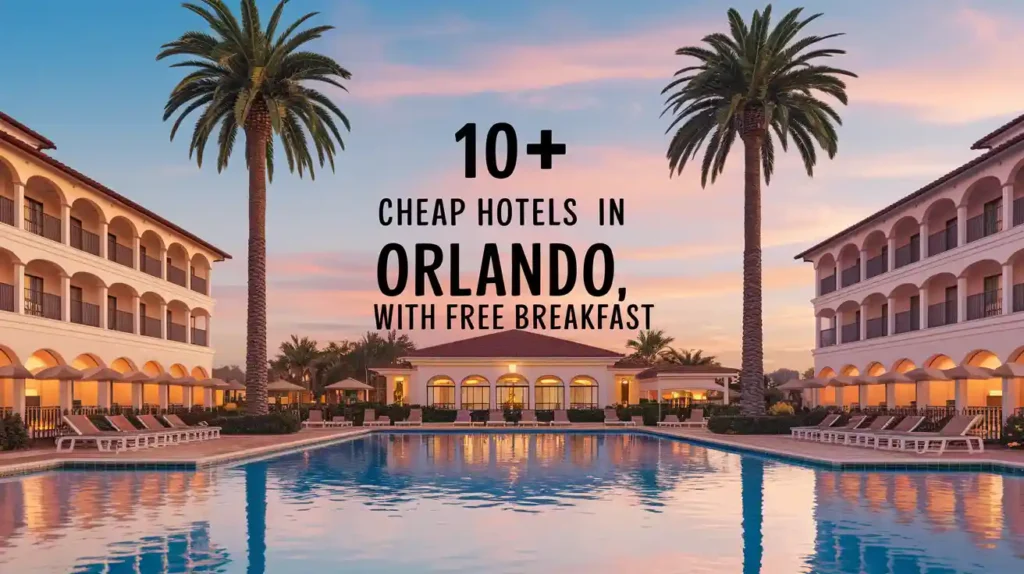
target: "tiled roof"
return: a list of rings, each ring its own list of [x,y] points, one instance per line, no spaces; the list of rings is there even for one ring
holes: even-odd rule
[[[8,115],[0,111],[0,120],[5,122],[24,132],[40,142],[42,144],[40,149],[56,149],[54,142]]]
[[[724,376],[738,374],[740,369],[717,366],[699,366],[687,365],[661,364],[652,367],[637,374],[636,379],[647,379],[654,378],[661,374],[703,374],[722,375]]]
[[[909,195],[858,222],[796,255],[794,259],[801,259],[827,245],[851,233],[881,217],[917,199],[934,190],[945,183],[1024,141],[1024,133],[1022,133],[957,168]]]
[[[994,130],[980,139],[971,146],[972,151],[973,150],[989,149],[991,147],[988,142],[993,138],[1005,132],[1024,120],[1024,113],[1023,115],[1018,116]]]
[[[591,358],[622,358],[622,354],[584,344],[524,330],[508,330],[438,345],[417,350],[409,354],[408,358]]]
[[[0,141],[6,142],[27,154],[63,172],[127,207],[177,232],[226,259],[232,258],[229,254],[195,235],[174,224],[162,217],[76,170],[36,149],[6,132],[0,131]]]

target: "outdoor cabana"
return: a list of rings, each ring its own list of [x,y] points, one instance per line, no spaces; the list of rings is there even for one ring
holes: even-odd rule
[[[330,391],[329,402],[342,402],[348,393],[355,393],[357,401],[368,401],[368,392],[374,388],[367,384],[352,378],[349,378],[333,383],[325,387],[325,390]]]
[[[283,380],[278,380],[267,384],[268,402],[275,402],[278,404],[290,404],[306,402],[303,399],[308,397],[310,393],[305,387]]]
[[[223,389],[225,394],[225,402],[234,402],[236,403],[245,399],[246,391],[247,388],[245,384],[234,380],[226,381],[226,385]]]
[[[671,402],[718,401],[727,406],[731,400],[739,395],[733,391],[727,392],[727,381],[739,375],[739,370],[720,366],[668,365],[658,365],[640,372],[636,375],[641,395],[649,400],[658,400]]]

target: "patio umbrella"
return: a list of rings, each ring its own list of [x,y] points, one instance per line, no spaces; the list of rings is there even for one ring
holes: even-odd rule
[[[865,375],[860,375],[853,378],[853,385],[871,385],[880,383],[879,377],[875,376]]]
[[[366,391],[374,389],[373,387],[353,378],[349,378],[344,380],[333,383],[325,387],[326,390],[362,390]]]
[[[149,380],[144,382],[160,384],[166,384],[171,383],[175,379],[168,372],[163,372],[156,375],[151,376]]]
[[[184,376],[171,379],[169,382],[171,384],[185,386],[196,386],[198,382],[197,379],[191,376]]]
[[[893,371],[887,372],[877,377],[878,382],[883,384],[900,383],[912,383],[915,381],[908,377],[903,373]]]
[[[965,365],[961,365],[953,368],[944,370],[946,376],[954,380],[981,379],[981,380],[993,378],[994,377],[992,369],[978,366]]]
[[[246,385],[240,382],[236,381],[228,381],[227,384],[226,390],[239,391],[243,391],[247,390]]]
[[[273,392],[298,392],[307,390],[306,388],[284,380],[278,380],[267,384],[266,390]]]
[[[229,385],[224,381],[218,378],[207,378],[197,382],[197,386],[211,387],[215,388],[226,389]]]
[[[144,383],[153,382],[151,377],[143,372],[134,370],[127,373],[122,374],[119,382]]]
[[[68,381],[80,380],[82,376],[82,372],[66,365],[57,365],[52,367],[46,368],[36,373],[34,378],[40,380],[70,380]]]
[[[114,370],[107,367],[95,367],[82,372],[81,381],[121,381],[123,376],[120,372]]]
[[[916,368],[904,374],[913,381],[949,381],[953,380],[945,374],[943,370],[935,368]]]
[[[993,375],[997,377],[1012,378],[1024,377],[1024,364],[1018,363],[1004,363],[1003,365],[993,370]]]
[[[855,385],[853,376],[842,375],[844,376],[836,376],[831,378],[826,386],[841,387]]]
[[[36,377],[25,367],[19,364],[11,364],[0,367],[0,378],[8,379],[32,379]]]
[[[812,385],[810,380],[792,379],[776,387],[780,390],[787,391],[795,391],[814,388],[820,388],[820,386],[816,384]]]

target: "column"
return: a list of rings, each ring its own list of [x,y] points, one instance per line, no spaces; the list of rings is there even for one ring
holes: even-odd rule
[[[14,285],[15,311],[19,314],[25,314],[25,264],[16,261],[14,264]]]
[[[963,322],[967,320],[966,308],[967,292],[967,277],[959,277],[957,280],[957,318],[958,322]]]
[[[131,385],[131,400],[132,408],[136,410],[142,409],[144,400],[143,385],[142,383],[134,382]]]
[[[860,323],[859,327],[860,335],[861,340],[867,340],[867,329],[868,313],[868,309],[866,305],[862,304],[860,307]]]
[[[167,273],[166,270],[166,263],[167,253],[166,249],[161,247],[158,254],[159,256],[160,278],[166,280]]]
[[[25,213],[24,208],[25,204],[24,193],[24,185],[15,181],[14,186],[14,221],[16,229],[24,229],[24,221]]]
[[[108,225],[107,221],[103,220],[100,222],[99,235],[99,244],[100,252],[99,256],[104,259],[108,259]]]
[[[920,224],[919,259],[923,261],[928,256],[928,248],[930,229],[927,219],[926,219]]]
[[[895,320],[896,312],[895,308],[896,300],[890,296],[887,300],[887,333],[890,337],[895,334]]]
[[[211,329],[211,321],[212,317],[208,314],[205,319],[206,339],[206,345],[209,349],[213,347]],[[417,404],[415,403],[409,403],[412,404]]]
[[[1008,418],[1012,415],[1019,400],[1019,386],[1015,378],[1004,377],[1002,380],[1002,399],[1003,403],[1002,412],[1002,418],[1004,426],[1007,422]]]
[[[61,320],[66,322],[70,320],[70,277],[66,275],[61,275]]]
[[[844,389],[846,387],[834,387],[835,402],[837,407],[841,409],[844,407],[844,394],[845,396]]]
[[[1013,302],[1012,292],[1013,290],[1013,268],[1012,264],[1003,264],[1002,269],[1002,314],[1007,315],[1013,312],[1012,306]]]
[[[835,344],[838,345],[844,343],[842,336],[842,328],[844,321],[845,316],[843,312],[837,311],[835,313],[835,320],[836,324],[835,331]]]
[[[489,379],[489,384],[490,408],[500,408],[500,405],[497,404],[496,389],[496,379],[493,375]]]
[[[860,280],[864,282],[867,278],[866,274],[866,270],[868,258],[868,251],[865,249],[860,249]]]
[[[1009,182],[1002,185],[1002,202],[1003,220],[1001,230],[1006,230],[1012,228],[1013,224],[1013,199],[1014,191],[1012,182]]]
[[[930,381],[918,381],[916,384],[916,396],[915,398],[918,410],[919,409],[929,406],[930,402]]]
[[[727,407],[730,403],[730,378],[726,378],[724,382],[723,403]]]
[[[191,407],[194,403],[194,387],[190,386],[183,386],[182,391],[182,402],[184,407],[191,409]]]
[[[109,381],[97,381],[98,394],[97,392],[98,400],[98,405],[100,408],[109,410],[111,407],[112,383]]]
[[[101,284],[99,288],[99,296],[100,298],[98,304],[100,309],[99,326],[102,329],[108,329],[108,314],[109,312],[107,303],[108,291],[107,287]],[[101,240],[101,244],[106,243]]]
[[[891,409],[896,408],[896,384],[892,383],[885,384],[885,392],[886,408]]]
[[[455,404],[457,410],[462,408],[462,394],[461,390],[462,388],[462,384],[461,380],[457,380],[455,386]]]
[[[895,237],[889,237],[887,243],[887,270],[890,272],[896,268],[895,264],[896,241]]]
[[[563,381],[563,399],[562,408],[567,409],[571,408],[571,380]]]
[[[66,244],[70,244],[70,217],[71,206],[67,204],[62,204],[61,211],[61,243]]]
[[[140,236],[136,235],[133,238],[133,242],[132,246],[133,252],[133,262],[132,260],[133,269],[141,270],[140,260],[141,250],[141,240]]]
[[[928,290],[927,286],[922,286],[919,290],[919,323],[918,328],[923,330],[928,327],[928,307],[929,305]]]
[[[71,411],[73,404],[73,396],[72,381],[60,380],[59,382],[59,405],[61,409]]]
[[[159,408],[162,410],[166,410],[169,405],[169,385],[165,384],[158,384],[158,390]]]
[[[815,298],[820,297],[821,295],[821,275],[820,275],[818,262],[815,262],[814,266],[815,272],[814,277],[815,275]]]
[[[968,381],[963,379],[958,379],[954,381],[955,387],[955,407],[958,412],[962,412],[968,405],[968,400],[967,389]]]
[[[137,335],[140,334],[140,297],[137,295],[132,295],[132,314],[133,318],[132,333]]]
[[[957,207],[957,245],[962,246],[966,244],[967,232],[967,206],[964,204]]]
[[[167,306],[165,302],[161,301],[159,305],[159,316],[161,328],[160,338],[166,340],[168,334],[167,313]]]
[[[861,409],[863,409],[869,406],[868,402],[869,400],[868,385],[859,385],[858,390],[858,402]]]
[[[191,311],[187,311],[185,319],[185,343],[191,344],[192,334],[192,329],[191,331],[192,324],[191,315]],[[393,385],[393,380],[391,376],[386,377],[388,385]],[[393,391],[393,387],[392,389],[387,391],[389,394]],[[390,404],[389,402],[384,404]]]
[[[203,401],[202,406],[205,408],[211,408],[216,406],[214,401],[215,391],[213,388],[203,388]]]
[[[13,379],[13,408],[15,413],[19,414],[24,421],[25,413],[25,391],[26,383],[25,379]]]

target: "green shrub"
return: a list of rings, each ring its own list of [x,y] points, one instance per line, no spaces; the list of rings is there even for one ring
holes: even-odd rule
[[[769,408],[768,413],[771,415],[782,415],[791,416],[795,414],[795,410],[791,404],[784,402],[776,402]]]
[[[1024,416],[1012,416],[1008,418],[1007,423],[1003,430],[1002,437],[1003,444],[1012,449],[1024,449]]]
[[[301,422],[298,416],[292,412],[274,412],[266,415],[251,415],[229,416],[214,418],[208,421],[209,426],[221,427],[221,435],[266,435],[289,434],[297,432],[301,429]]]
[[[759,434],[788,434],[791,428],[804,425],[804,417],[783,415],[775,416],[719,416],[711,418],[708,424],[708,428],[711,432],[719,434],[736,434],[740,435]]]
[[[25,449],[29,447],[29,437],[27,429],[18,413],[13,413],[0,418],[0,450],[7,451]]]

